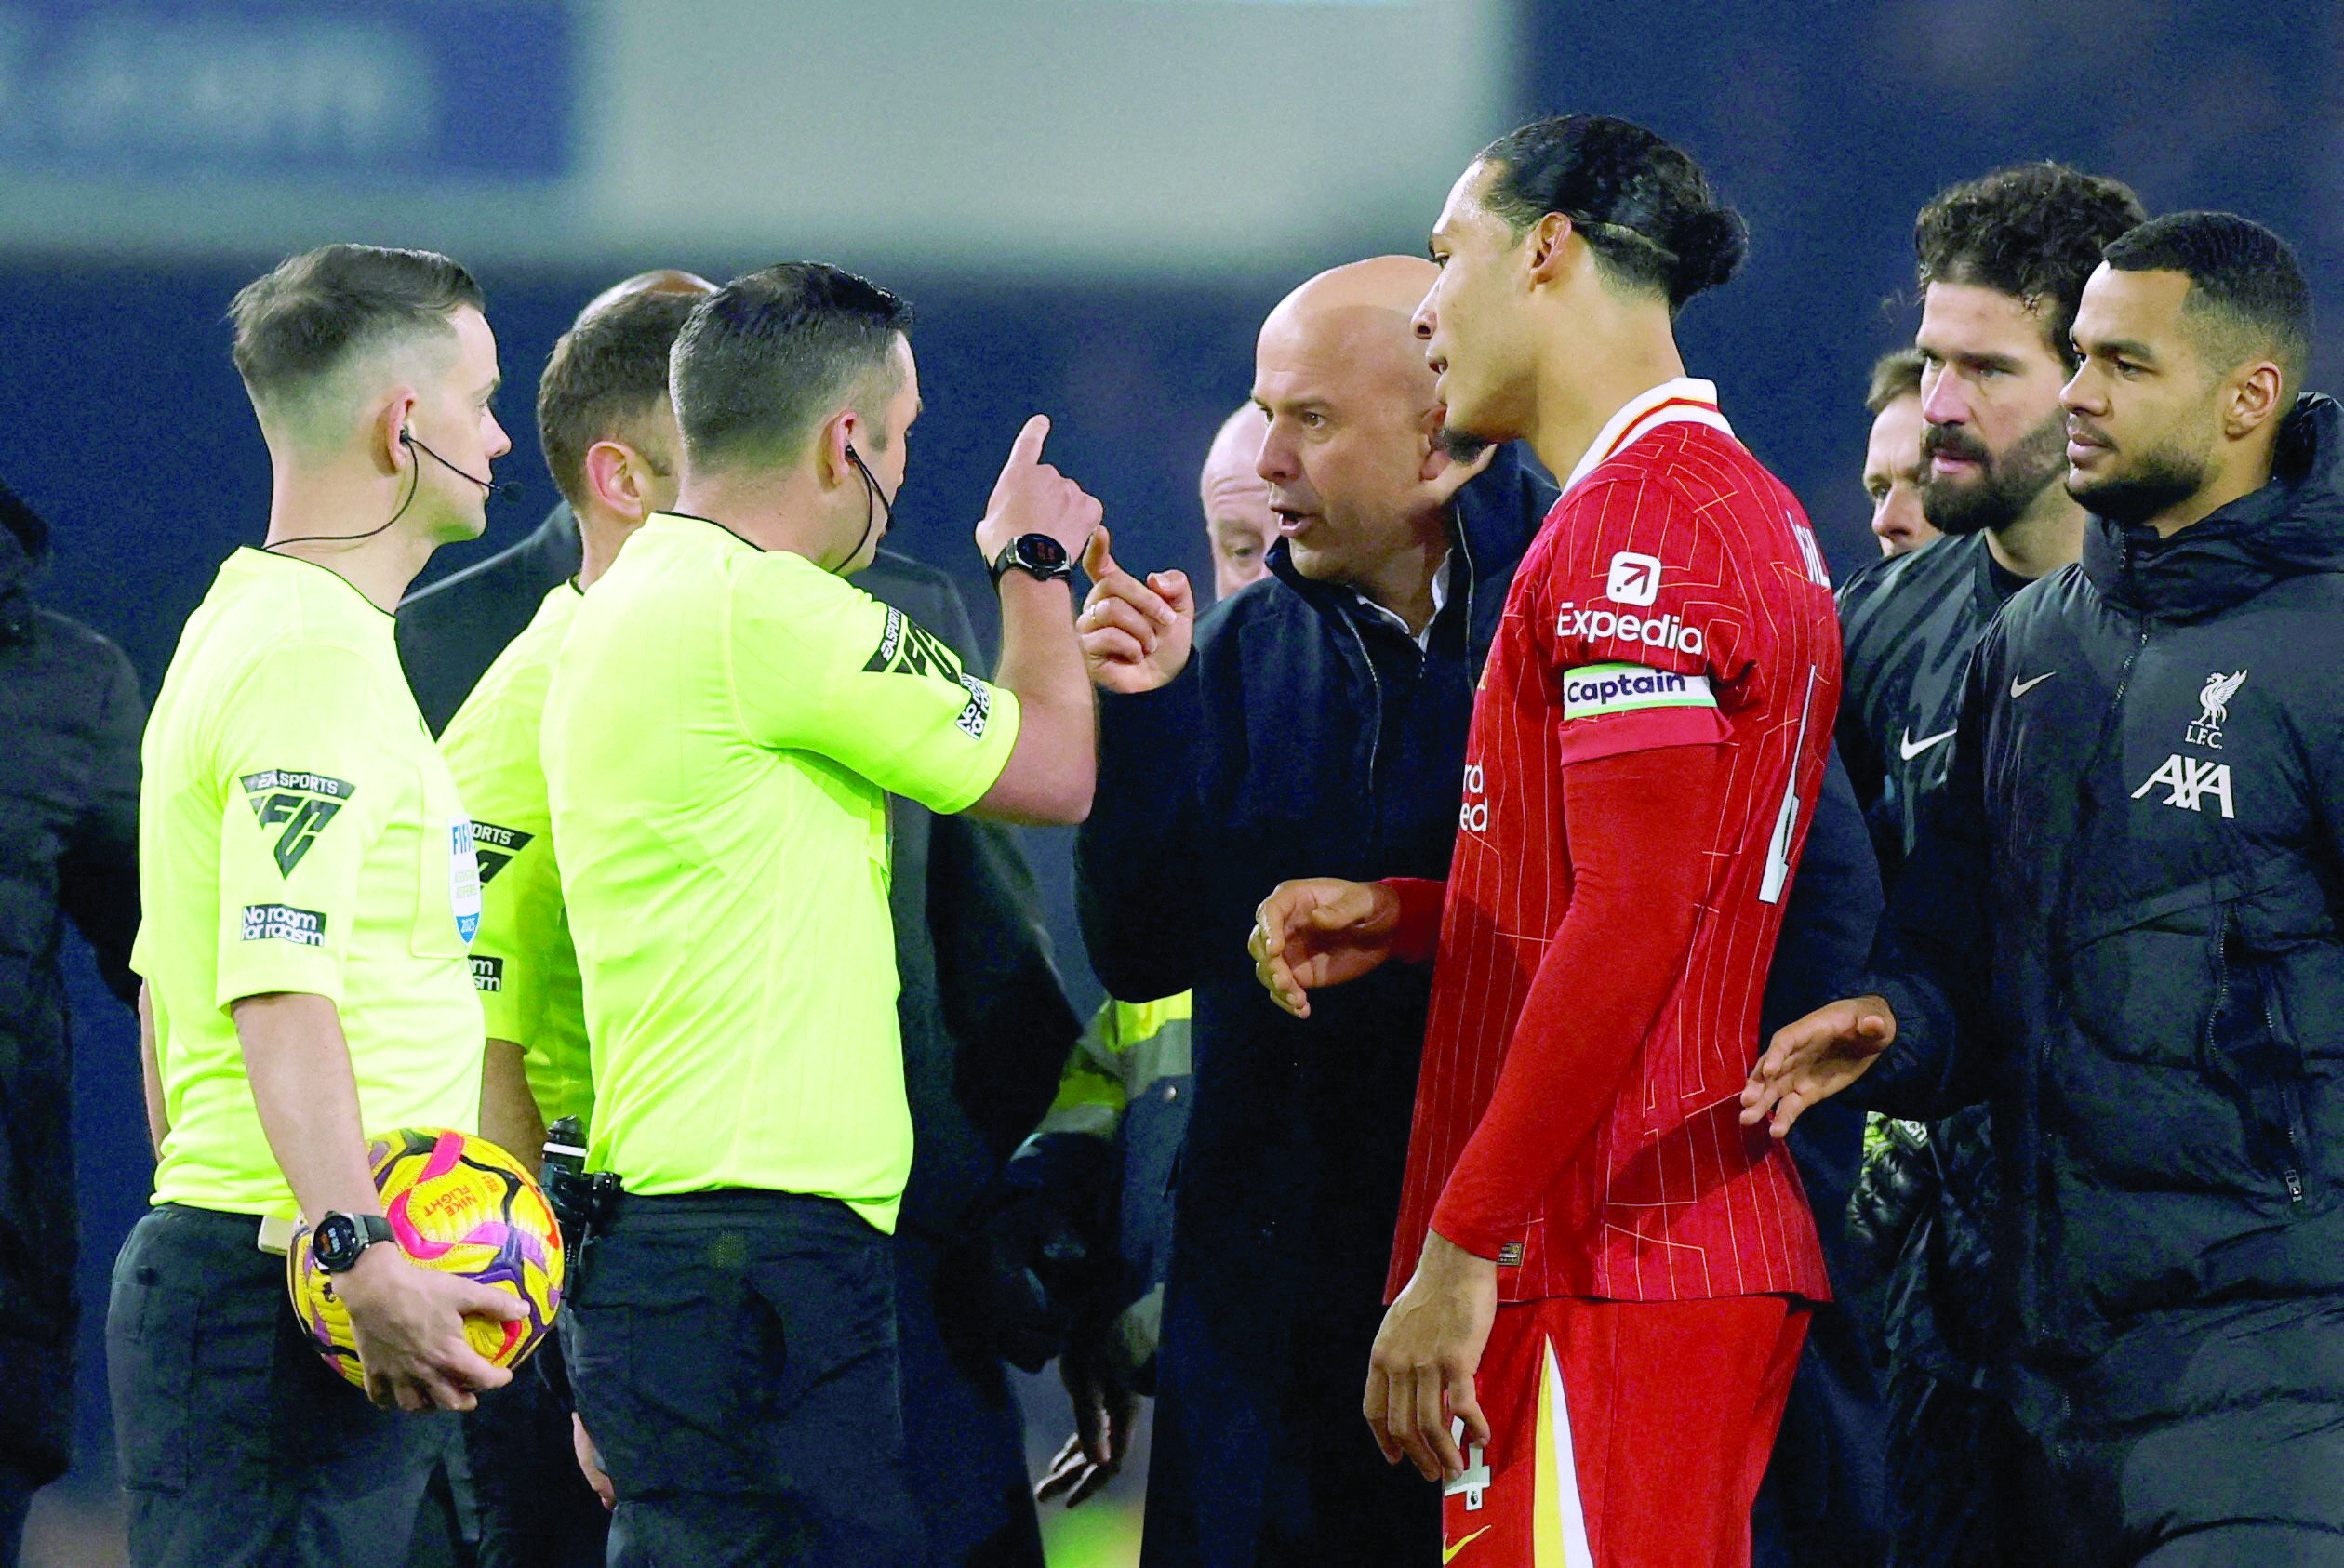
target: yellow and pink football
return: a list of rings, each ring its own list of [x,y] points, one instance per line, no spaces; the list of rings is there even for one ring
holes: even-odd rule
[[[479,1136],[448,1129],[406,1128],[371,1139],[368,1155],[373,1178],[399,1246],[412,1261],[509,1292],[529,1309],[526,1318],[509,1323],[469,1314],[463,1322],[473,1349],[498,1366],[514,1367],[538,1347],[556,1319],[564,1289],[564,1252],[554,1215],[536,1179],[509,1154]],[[295,1311],[326,1362],[353,1386],[365,1387],[346,1306],[334,1295],[334,1277],[316,1266],[306,1220],[297,1228],[287,1253],[287,1286]]]

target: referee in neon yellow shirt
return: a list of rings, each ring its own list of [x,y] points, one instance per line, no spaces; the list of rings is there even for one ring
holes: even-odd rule
[[[144,737],[140,823],[141,926],[132,956],[151,1002],[159,1156],[153,1203],[116,1259],[107,1321],[109,1372],[134,1563],[209,1568],[226,1562],[401,1564],[430,1464],[447,1436],[440,1423],[374,1407],[325,1365],[290,1313],[282,1252],[297,1213],[313,1222],[319,1260],[334,1271],[376,1403],[415,1411],[472,1406],[474,1392],[509,1380],[466,1344],[462,1313],[516,1319],[522,1308],[503,1293],[410,1264],[392,1237],[368,1172],[364,1135],[406,1125],[474,1126],[482,1084],[483,1025],[465,955],[480,900],[469,819],[408,692],[394,651],[391,608],[438,544],[481,532],[486,473],[509,445],[490,408],[499,370],[478,288],[455,262],[429,253],[336,245],[291,259],[236,296],[234,355],[270,449],[273,483],[266,544],[232,555],[181,635]]]
[[[975,676],[933,635],[844,580],[872,558],[900,485],[920,396],[904,305],[887,291],[829,266],[785,263],[737,279],[697,309],[675,343],[670,379],[686,457],[676,512],[651,518],[579,606],[555,662],[541,739],[554,839],[583,982],[596,1098],[589,1166],[617,1174],[626,1189],[574,1303],[572,1380],[618,1494],[614,1560],[633,1564],[918,1563],[921,1528],[902,1479],[889,1241],[912,1156],[887,903],[889,791],[947,813],[973,808],[1014,821],[1073,822],[1088,812],[1096,762],[1092,699],[1073,632],[1068,566],[1100,518],[1098,503],[1038,459],[1047,422],[1037,418],[1018,437],[976,537],[1000,584],[1004,653],[994,680]]]
[[[502,1148],[534,1152],[545,1143],[545,1123],[568,1115],[592,1124],[593,1088],[580,977],[561,894],[539,740],[552,663],[582,598],[648,515],[673,504],[680,474],[680,445],[667,389],[670,349],[686,316],[714,286],[686,272],[646,273],[594,299],[557,341],[538,384],[537,420],[547,465],[576,519],[581,552],[578,574],[551,587],[526,628],[495,658],[448,724],[440,745],[473,819],[483,885],[483,915],[470,955],[489,1037],[481,1131]],[[552,1385],[525,1374],[464,1418],[464,1439],[483,1561],[570,1564],[605,1562],[608,1517],[573,1457],[572,1417]],[[558,1344],[543,1347],[532,1370],[559,1380],[563,1360]]]

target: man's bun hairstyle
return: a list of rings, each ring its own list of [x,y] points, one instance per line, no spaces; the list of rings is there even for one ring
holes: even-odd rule
[[[1730,280],[1748,253],[1748,228],[1738,213],[1721,205],[1707,178],[1688,154],[1650,131],[1619,118],[1584,114],[1551,117],[1523,126],[1485,147],[1478,159],[1495,170],[1484,202],[1519,234],[1550,212],[1569,218],[1608,277],[1631,288],[1664,297],[1672,312],[1697,293]]]
[[[1941,191],[1916,217],[1914,238],[1918,285],[1924,290],[1933,283],[1983,286],[2019,300],[2041,320],[2047,343],[2071,368],[2075,363],[2070,336],[2084,285],[2101,260],[2103,248],[2147,217],[2138,196],[2124,184],[2047,161],[2002,168]]]

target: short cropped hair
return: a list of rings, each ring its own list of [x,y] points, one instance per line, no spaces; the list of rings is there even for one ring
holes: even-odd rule
[[[228,312],[234,329],[233,362],[258,406],[272,407],[298,402],[364,351],[404,338],[453,333],[452,318],[462,308],[484,309],[484,295],[471,275],[459,263],[433,252],[337,243],[292,257],[236,293]]]
[[[668,399],[671,350],[680,331],[702,296],[648,290],[627,295],[578,321],[556,342],[538,387],[537,414],[541,450],[556,485],[574,509],[582,508],[589,491],[584,460],[588,449],[651,413]]]
[[[2084,284],[2101,259],[2102,247],[2145,219],[2146,213],[2135,193],[2124,184],[2047,161],[2006,167],[1945,189],[1919,211],[1914,231],[1918,285],[1924,290],[1933,283],[1983,286],[2022,301],[2042,322],[2047,346],[2072,368],[2075,363],[2070,334]]]
[[[1579,114],[1537,120],[1489,144],[1478,157],[1496,170],[1484,202],[1519,235],[1550,212],[1567,216],[1593,252],[1605,276],[1634,291],[1663,296],[1673,312],[1696,293],[1729,280],[1748,251],[1748,232],[1738,213],[1722,206],[1706,177],[1689,155],[1652,132],[1617,117]]]
[[[1908,346],[1885,353],[1872,365],[1864,405],[1868,413],[1875,418],[1902,397],[1919,395],[1924,365],[1919,349]]]
[[[2227,371],[2265,350],[2280,363],[2286,382],[2298,383],[2311,351],[2313,323],[2311,291],[2294,250],[2275,233],[2244,218],[2225,212],[2194,211],[2172,214],[2142,224],[2107,246],[2102,258],[2112,270],[2127,272],[2169,271],[2186,275],[2191,285],[2183,303],[2184,313],[2199,327],[2199,343],[2216,370]]]
[[[898,296],[855,274],[823,263],[790,261],[745,274],[699,303],[675,340],[670,381],[687,461],[698,470],[748,463],[779,465],[796,458],[817,423],[844,397],[859,394],[867,379],[888,369],[894,344],[911,327],[912,309]],[[874,421],[873,443],[884,445],[891,435]]]

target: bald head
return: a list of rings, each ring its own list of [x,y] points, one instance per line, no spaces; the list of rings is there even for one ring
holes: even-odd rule
[[[1288,294],[1266,318],[1258,339],[1258,360],[1262,363],[1306,364],[1386,379],[1394,392],[1420,393],[1421,407],[1431,407],[1434,379],[1413,332],[1412,316],[1438,275],[1432,262],[1421,257],[1384,256],[1342,266],[1317,274]]]
[[[1248,403],[1227,417],[1210,445],[1200,478],[1201,499],[1214,565],[1216,598],[1224,598],[1267,573],[1266,551],[1276,536],[1276,519],[1270,510],[1268,484],[1255,471],[1266,424],[1261,409]]]
[[[692,298],[715,293],[715,286],[703,277],[680,269],[658,269],[636,274],[610,286],[591,299],[579,314],[577,321],[581,323],[619,300],[640,294],[679,295]]]
[[[1417,603],[1446,546],[1445,506],[1471,471],[1454,466],[1439,445],[1435,379],[1413,333],[1412,317],[1439,273],[1428,259],[1390,255],[1334,269],[1307,280],[1272,309],[1258,335],[1254,402],[1269,418],[1260,437],[1256,471],[1271,486],[1271,505],[1297,571],[1312,579],[1345,583],[1383,604]]]

